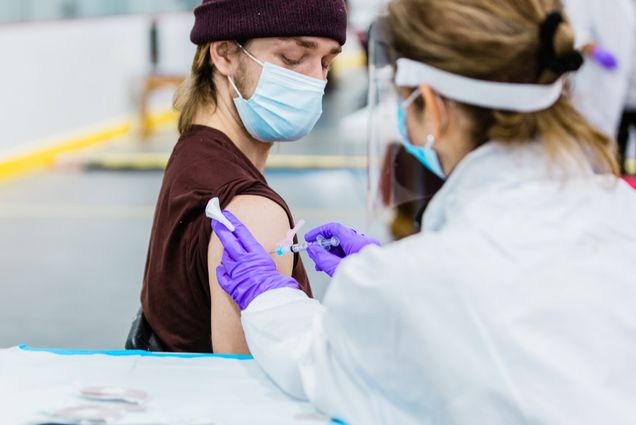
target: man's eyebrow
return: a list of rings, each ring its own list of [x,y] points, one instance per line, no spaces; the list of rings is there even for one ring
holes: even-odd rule
[[[299,37],[293,37],[282,40],[289,40],[295,42],[299,46],[307,49],[314,50],[319,49],[319,45],[316,42]],[[339,46],[332,49],[330,53],[333,54],[338,54],[342,52],[342,46]]]
[[[314,50],[318,48],[318,44],[315,42],[298,37],[294,37],[292,38],[291,38],[298,46],[309,49]]]

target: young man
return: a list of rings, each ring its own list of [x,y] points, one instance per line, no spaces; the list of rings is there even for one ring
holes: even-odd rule
[[[224,249],[212,232],[204,211],[208,200],[218,196],[222,207],[231,211],[245,223],[263,245],[273,249],[293,225],[293,218],[284,200],[267,185],[263,173],[272,142],[289,142],[299,140],[311,131],[322,112],[322,99],[330,66],[345,42],[347,18],[344,0],[205,0],[195,11],[196,21],[190,38],[198,47],[190,76],[175,96],[175,106],[181,113],[179,128],[181,135],[167,167],[156,211],[146,267],[142,297],[143,311],[164,349],[168,351],[232,353],[248,353],[237,305],[218,285],[214,271],[221,261]],[[276,259],[278,270],[297,279],[306,293],[312,295],[302,263],[298,257],[287,256]]]

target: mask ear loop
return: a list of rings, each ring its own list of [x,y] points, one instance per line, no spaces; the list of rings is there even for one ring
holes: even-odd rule
[[[246,49],[237,41],[235,42],[237,45],[249,58],[250,58],[257,63],[263,67],[264,67],[264,63],[263,62],[259,60]]]
[[[442,113],[442,128],[447,129],[448,127],[448,115],[446,106],[443,101],[441,97],[437,92],[433,92],[438,107]],[[418,98],[422,95],[420,89],[415,89],[411,95],[407,99],[402,102],[402,107],[404,108],[405,112],[415,101]]]
[[[251,59],[261,66],[264,67],[264,63],[259,60],[254,56],[237,41],[235,41],[236,45]],[[228,75],[228,79],[231,85],[238,96],[242,99],[244,99],[236,84],[235,83],[234,79]]]
[[[399,104],[403,111],[406,116],[408,113],[408,109],[415,101],[421,94],[418,89],[415,89],[408,97],[406,100],[402,100]]]
[[[228,76],[228,81],[229,79],[230,84],[238,96],[239,97],[242,99],[244,99],[233,79],[232,77]]]
[[[402,101],[402,105],[405,110],[406,110],[414,103],[416,99],[420,97],[421,93],[420,93],[419,89],[415,89],[413,92],[406,100]]]

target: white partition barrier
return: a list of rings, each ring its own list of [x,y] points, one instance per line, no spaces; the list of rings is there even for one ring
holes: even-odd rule
[[[44,141],[98,126],[104,127],[113,122],[119,122],[135,113],[135,94],[143,78],[150,70],[150,34],[151,16],[138,15],[117,17],[0,25],[0,156],[36,146]],[[171,73],[187,73],[195,48],[188,39],[193,20],[192,13],[158,15],[161,69]],[[169,107],[169,97],[160,99],[164,108]]]

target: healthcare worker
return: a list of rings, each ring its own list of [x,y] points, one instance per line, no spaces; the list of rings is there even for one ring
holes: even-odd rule
[[[218,281],[240,306],[247,343],[257,362],[282,389],[293,396],[311,401],[317,408],[352,425],[386,424],[591,425],[633,425],[636,415],[636,192],[616,177],[618,168],[610,139],[601,134],[574,110],[565,88],[568,74],[582,65],[582,55],[575,50],[572,29],[564,19],[559,0],[393,0],[386,27],[396,59],[395,83],[401,96],[397,110],[404,144],[423,164],[448,180],[425,213],[422,233],[382,248],[375,240],[337,223],[310,230],[305,239],[315,241],[318,235],[340,238],[341,246],[330,252],[314,245],[309,252],[317,267],[334,277],[323,304],[306,296],[292,278],[279,274],[272,259],[241,222],[228,213],[236,228],[233,233],[214,220],[211,226],[226,249],[217,272]]]

